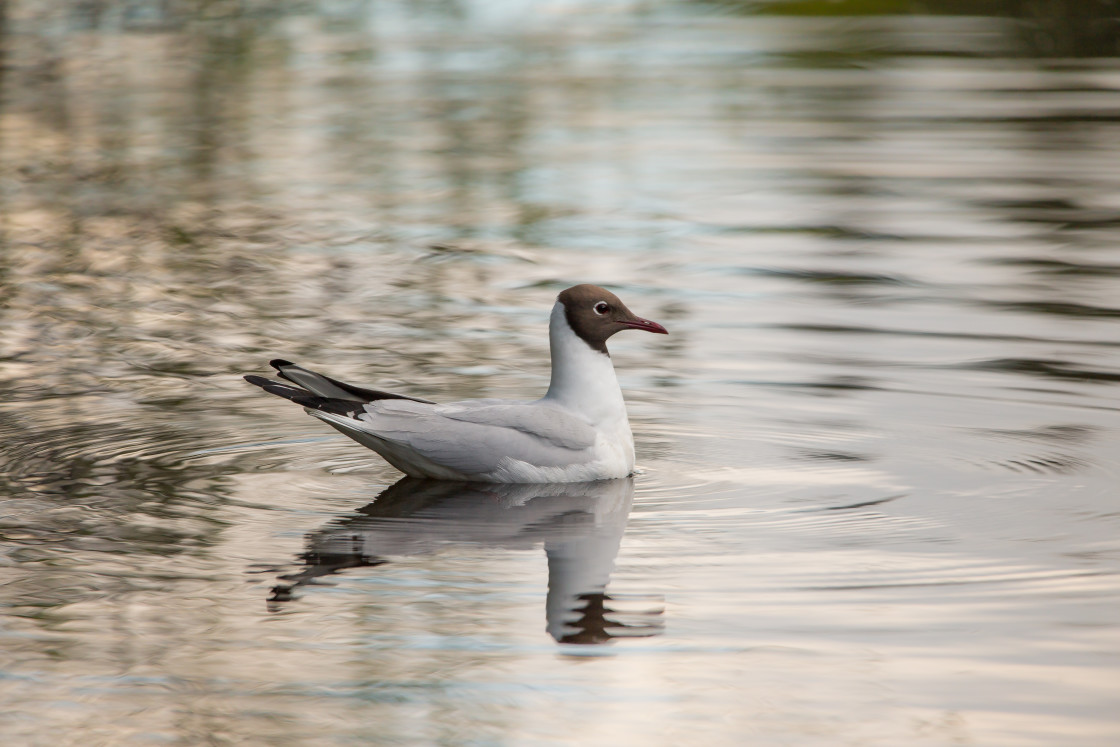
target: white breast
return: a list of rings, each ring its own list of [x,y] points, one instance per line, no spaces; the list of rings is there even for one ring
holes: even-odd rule
[[[595,475],[585,479],[601,479],[627,476],[633,471],[635,458],[632,435],[621,390],[610,357],[593,349],[573,332],[567,322],[562,304],[558,301],[553,308],[550,320],[550,344],[552,363],[552,375],[549,389],[543,399],[563,407],[583,417],[598,432],[595,449]]]

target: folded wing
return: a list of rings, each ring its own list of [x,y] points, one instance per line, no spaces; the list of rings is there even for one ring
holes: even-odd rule
[[[424,399],[353,386],[280,359],[271,362],[282,377],[298,387],[253,375],[244,377],[249,382],[305,407],[308,412],[381,455],[392,464],[410,475],[457,479],[507,473],[519,463],[540,467],[569,467],[592,461],[597,431],[579,416],[546,401],[476,400],[440,405]]]
[[[595,430],[578,416],[546,403],[524,403],[484,400],[463,404],[433,405],[407,400],[380,400],[368,404],[348,423],[340,422],[346,415],[320,410],[310,411],[336,427],[356,430],[397,447],[404,447],[429,461],[467,475],[476,475],[494,472],[514,460],[538,466],[567,466],[590,458],[590,451],[595,442]]]

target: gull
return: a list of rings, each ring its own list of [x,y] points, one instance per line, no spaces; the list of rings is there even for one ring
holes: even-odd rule
[[[605,341],[619,331],[634,329],[667,335],[663,325],[634,315],[616,295],[595,285],[580,284],[560,292],[550,315],[551,383],[545,395],[538,400],[478,399],[439,404],[426,399],[353,386],[279,359],[269,362],[281,377],[297,387],[251,374],[244,377],[248,382],[303,406],[307,412],[380,455],[408,476],[445,480],[500,483],[580,482],[625,477],[633,473],[635,462],[634,444],[623,397]]]

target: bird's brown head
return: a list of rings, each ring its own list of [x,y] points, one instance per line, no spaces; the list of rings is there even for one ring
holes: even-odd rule
[[[559,294],[558,301],[563,305],[566,319],[570,328],[593,349],[607,355],[606,340],[616,333],[628,329],[636,329],[667,335],[667,331],[661,324],[635,316],[616,295],[598,286],[587,284],[580,284],[567,289]]]

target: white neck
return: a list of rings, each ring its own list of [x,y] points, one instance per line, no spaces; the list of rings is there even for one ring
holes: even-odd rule
[[[582,339],[575,334],[568,324],[562,303],[558,302],[554,305],[550,318],[551,382],[545,398],[583,415],[595,424],[626,417],[624,402],[610,356],[593,349]]]

